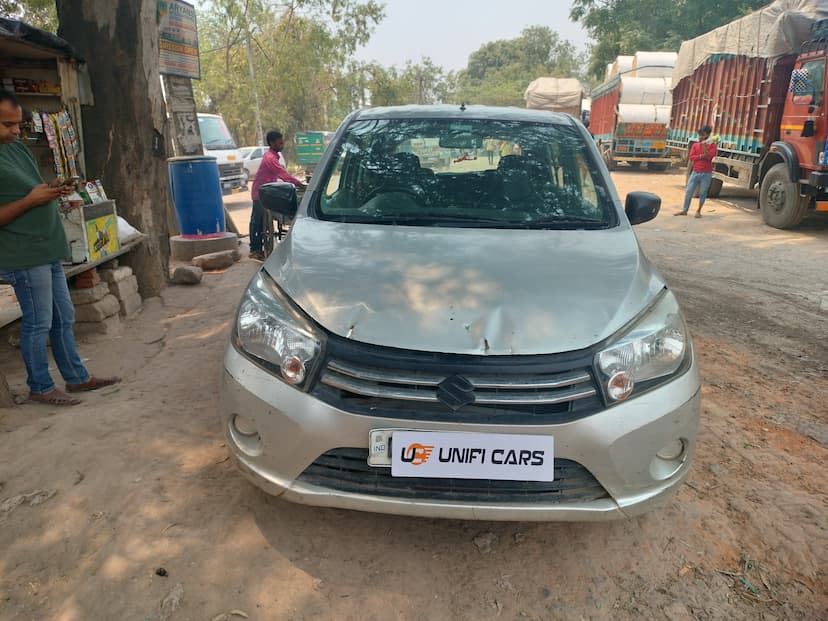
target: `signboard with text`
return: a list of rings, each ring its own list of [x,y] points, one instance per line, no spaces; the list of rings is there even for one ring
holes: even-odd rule
[[[159,31],[159,46],[160,74],[196,79],[200,79],[200,69],[196,10],[194,6],[181,0],[158,0],[157,7],[157,16]]]

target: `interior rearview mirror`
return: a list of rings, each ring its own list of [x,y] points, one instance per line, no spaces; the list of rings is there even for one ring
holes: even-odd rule
[[[654,219],[659,212],[661,205],[661,201],[660,197],[652,193],[646,192],[631,192],[626,196],[625,210],[627,217],[632,225],[636,225]]]
[[[291,218],[295,216],[298,208],[298,203],[296,189],[291,183],[281,182],[275,182],[273,183],[263,184],[259,189],[259,196],[263,207],[268,210]]]
[[[481,137],[470,133],[460,132],[454,132],[440,137],[439,144],[440,148],[457,149],[477,149],[482,148],[483,141]]]

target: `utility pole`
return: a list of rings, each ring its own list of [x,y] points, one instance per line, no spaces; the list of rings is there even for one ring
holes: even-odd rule
[[[261,116],[259,100],[251,45],[251,36],[248,31],[246,39],[246,50],[248,62],[254,102],[255,117],[257,134],[257,145],[264,145],[264,134],[261,120]]]

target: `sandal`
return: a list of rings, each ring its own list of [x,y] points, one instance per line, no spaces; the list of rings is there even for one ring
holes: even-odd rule
[[[30,393],[28,400],[29,402],[38,403],[55,406],[74,406],[82,403],[81,400],[72,397],[56,389],[54,389],[47,393]]]
[[[687,212],[682,210],[682,211],[675,212],[673,215],[676,216],[687,216]]]
[[[104,378],[100,378],[93,376],[86,382],[81,384],[67,384],[66,386],[67,392],[71,393],[91,391],[119,383],[122,379],[118,377]]]

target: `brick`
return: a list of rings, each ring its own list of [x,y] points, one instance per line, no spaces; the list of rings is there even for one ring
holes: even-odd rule
[[[99,322],[113,315],[117,315],[120,310],[120,305],[118,300],[115,296],[108,294],[100,301],[90,304],[84,304],[75,307],[75,317],[77,322]]]
[[[74,327],[76,336],[80,338],[91,335],[98,335],[117,336],[122,333],[123,327],[119,317],[117,314],[106,318],[102,321],[94,322],[76,322]]]
[[[84,288],[92,288],[101,282],[101,279],[97,269],[93,268],[74,276],[73,281],[74,287],[79,289]]]
[[[119,282],[133,276],[133,272],[131,268],[127,266],[123,266],[112,269],[107,269],[103,268],[99,269],[99,274],[102,280],[109,283]]]
[[[200,283],[203,277],[203,271],[201,268],[193,266],[179,266],[174,271],[172,279],[172,284],[194,285]]]
[[[142,298],[138,293],[134,293],[125,297],[120,300],[120,314],[123,316],[128,318],[133,316],[141,310],[142,306]]]
[[[82,289],[70,289],[70,294],[72,302],[76,305],[89,304],[96,302],[104,298],[109,292],[109,285],[106,283],[99,283],[92,288]]]
[[[109,284],[109,292],[117,298],[121,300],[134,295],[138,293],[138,283],[137,279],[134,275],[119,281],[113,282]]]

